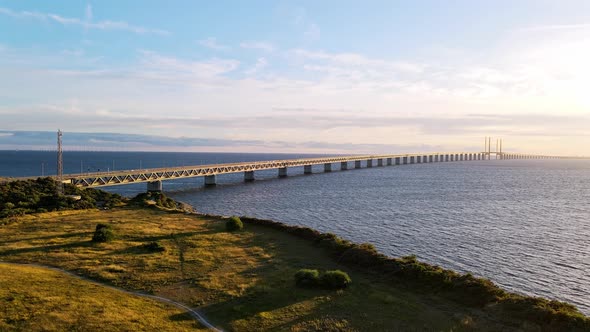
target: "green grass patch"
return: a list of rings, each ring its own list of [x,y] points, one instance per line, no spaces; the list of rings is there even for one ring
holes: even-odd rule
[[[356,245],[330,234],[324,234],[308,229],[242,219],[247,225],[241,232],[227,232],[224,218],[150,209],[126,207],[107,210],[61,211],[19,217],[13,222],[0,227],[0,261],[33,262],[55,266],[127,289],[144,291],[169,298],[199,309],[213,322],[227,330],[240,331],[292,330],[365,331],[422,330],[449,331],[475,330],[490,331],[507,330],[542,331],[572,323],[570,330],[584,331],[588,320],[579,314],[579,322],[570,323],[575,309],[550,303],[522,303],[519,296],[504,292],[484,306],[459,297],[480,295],[482,283],[479,279],[426,265],[411,257],[393,259],[379,254],[369,245]],[[293,280],[295,274],[303,268],[321,271],[346,271],[353,282],[344,290],[297,287]],[[118,233],[113,241],[95,245],[90,240],[97,223],[110,224]],[[550,311],[562,312],[562,321],[555,320],[552,313],[537,321],[529,316]],[[145,249],[144,244],[156,242],[167,250],[155,254]],[[519,311],[536,306],[539,311]],[[512,299],[512,307],[501,301]]]

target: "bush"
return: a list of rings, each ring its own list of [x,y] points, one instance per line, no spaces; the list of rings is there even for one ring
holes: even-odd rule
[[[323,287],[331,289],[342,289],[347,287],[352,281],[347,273],[339,270],[335,270],[333,271],[327,271],[321,275],[320,282]]]
[[[306,287],[315,287],[320,285],[320,275],[318,270],[308,269],[299,269],[295,274],[295,282],[297,286]]]
[[[304,287],[320,287],[330,289],[342,289],[347,287],[352,281],[348,274],[339,270],[327,271],[320,274],[316,269],[300,269],[295,274],[295,282],[297,286]]]
[[[113,240],[114,238],[114,232],[111,226],[105,224],[99,223],[96,227],[92,240],[94,242],[108,242]]]
[[[226,223],[226,230],[231,232],[243,229],[243,224],[240,218],[236,216],[232,216]]]
[[[157,242],[151,242],[143,245],[142,246],[144,249],[150,252],[162,252],[166,250],[164,246],[163,246]]]

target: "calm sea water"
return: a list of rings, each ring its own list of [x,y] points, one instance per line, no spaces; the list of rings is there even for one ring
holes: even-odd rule
[[[590,314],[590,161],[560,160],[514,160],[510,161],[482,161],[424,164],[342,171],[306,176],[301,168],[289,169],[289,178],[277,179],[277,170],[256,172],[257,182],[242,183],[243,174],[217,176],[219,185],[213,188],[203,188],[203,178],[196,178],[164,182],[164,189],[175,199],[189,203],[202,212],[227,215],[247,215],[311,227],[326,232],[331,232],[353,241],[373,243],[381,252],[394,256],[415,254],[423,261],[489,278],[506,289],[522,293],[567,301],[574,304],[586,314]],[[181,153],[65,152],[65,172],[79,172],[82,162],[82,172],[111,169],[114,160],[115,169],[129,169],[224,162],[309,157],[304,155]],[[44,160],[46,174],[55,173],[55,152],[0,152],[0,176],[39,175]],[[145,190],[145,183],[131,186],[112,187],[108,190],[130,195]],[[314,172],[322,173],[322,166],[314,166]]]

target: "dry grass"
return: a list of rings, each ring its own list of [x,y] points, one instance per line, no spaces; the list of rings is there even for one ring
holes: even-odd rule
[[[455,331],[476,329],[481,330],[505,330],[523,326],[518,323],[502,322],[500,317],[490,317],[482,312],[465,308],[431,294],[425,294],[386,283],[370,274],[349,270],[333,261],[328,255],[309,242],[263,226],[245,225],[244,231],[228,233],[221,219],[147,209],[119,208],[107,211],[98,210],[57,212],[21,217],[17,222],[0,226],[0,260],[16,262],[35,262],[59,267],[128,289],[146,291],[176,300],[200,309],[214,323],[224,328],[239,331],[269,330],[300,331],[306,330],[347,331],[364,330],[371,331],[416,330]],[[346,270],[350,275],[354,283],[344,291],[336,291],[296,288],[292,276],[300,268],[311,268],[323,270]],[[97,244],[90,242],[96,223],[111,224],[119,238],[112,242]],[[146,252],[141,245],[155,240],[166,248],[165,252],[155,253]]]
[[[0,303],[0,331],[88,331],[97,330],[130,331],[150,330],[155,331],[193,331],[199,328],[192,318],[182,310],[153,300],[132,295],[75,278],[59,272],[30,266],[16,266],[0,263]]]

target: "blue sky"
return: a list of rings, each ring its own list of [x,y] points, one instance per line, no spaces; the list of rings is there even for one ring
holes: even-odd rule
[[[535,1],[217,1],[209,3],[194,1],[105,1],[97,2],[57,1],[0,1],[0,148],[47,148],[38,139],[28,141],[26,133],[57,130],[80,133],[69,144],[78,148],[122,149],[121,136],[104,134],[115,133],[138,141],[129,147],[151,150],[293,152],[388,152],[422,150],[479,150],[484,136],[503,137],[508,150],[544,153],[590,154],[590,93],[586,92],[590,79],[590,1]],[[158,145],[154,137],[167,137],[166,144]]]

